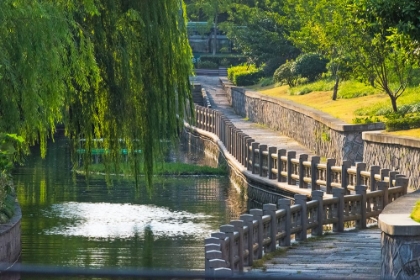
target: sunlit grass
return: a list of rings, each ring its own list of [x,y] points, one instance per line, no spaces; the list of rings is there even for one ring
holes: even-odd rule
[[[356,81],[345,81],[339,84],[338,99],[334,101],[331,99],[334,82],[330,79],[322,79],[316,82],[298,86],[290,89],[288,85],[274,85],[266,87],[262,87],[258,85],[249,88],[268,96],[290,100],[297,103],[308,106],[326,113],[349,124],[353,123],[353,120],[357,118],[364,118],[374,116],[379,116],[379,119],[383,119],[381,112],[391,111],[391,103],[388,95],[373,87],[367,84]],[[397,100],[398,106],[420,103],[420,86],[414,86],[406,89],[403,95]],[[391,133],[397,135],[409,135],[415,137],[420,137],[420,131],[417,129],[413,130],[400,131]],[[302,94],[298,94],[307,91],[311,93]]]

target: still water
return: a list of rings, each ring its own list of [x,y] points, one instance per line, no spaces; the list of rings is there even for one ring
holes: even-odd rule
[[[111,268],[132,267],[178,269],[204,269],[204,240],[211,232],[218,231],[219,226],[235,218],[245,210],[246,205],[226,177],[172,177],[156,178],[152,193],[148,194],[144,183],[136,189],[133,180],[121,178],[114,179],[110,185],[101,177],[90,178],[88,185],[84,176],[73,174],[70,160],[68,142],[62,138],[49,145],[46,159],[42,160],[36,150],[27,159],[24,166],[17,168],[14,175],[18,199],[22,209],[22,264],[40,264],[73,267]],[[191,158],[183,153],[179,158]],[[36,279],[24,275],[21,279]]]

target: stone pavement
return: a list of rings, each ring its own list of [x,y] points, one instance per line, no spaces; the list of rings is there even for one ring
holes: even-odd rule
[[[249,274],[261,276],[261,279],[355,279],[380,279],[381,258],[380,239],[381,232],[378,228],[363,230],[353,230],[342,233],[332,233],[303,242],[296,243],[292,246],[282,255],[267,261],[261,269],[249,269]],[[290,138],[282,135],[278,132],[247,120],[240,116],[236,115],[234,111],[229,105],[227,97],[221,85],[217,76],[195,76],[192,81],[199,84],[207,90],[212,108],[221,111],[237,127],[260,143],[290,150],[295,150],[297,154],[305,153],[311,155],[315,154]]]
[[[212,108],[221,112],[238,128],[261,144],[268,144],[266,145],[285,149],[289,151],[294,150],[297,155],[304,153],[310,155],[314,155],[314,152],[307,149],[294,140],[276,131],[255,123],[247,120],[236,114],[229,104],[226,94],[221,85],[218,76],[196,76],[191,79],[196,83],[200,83],[202,87],[206,89],[208,93]]]

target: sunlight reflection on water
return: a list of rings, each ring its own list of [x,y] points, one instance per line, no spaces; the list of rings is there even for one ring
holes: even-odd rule
[[[48,235],[81,236],[91,238],[131,238],[135,236],[143,237],[145,228],[152,230],[155,240],[161,238],[175,238],[182,235],[191,238],[205,238],[211,231],[211,227],[207,224],[205,220],[212,216],[201,214],[195,214],[184,211],[172,211],[167,208],[150,205],[118,204],[106,203],[90,203],[66,202],[52,205],[48,210],[44,211],[44,215],[48,218],[59,217],[66,221],[58,226],[49,229],[45,229],[43,233]]]

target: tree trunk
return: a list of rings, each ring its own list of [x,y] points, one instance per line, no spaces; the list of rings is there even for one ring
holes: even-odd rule
[[[393,110],[396,114],[398,111],[397,102],[397,98],[393,95],[389,95],[391,100]]]
[[[333,92],[332,99],[333,100],[335,101],[337,98],[338,93],[339,79],[338,75],[336,73],[335,83],[333,88]]]

